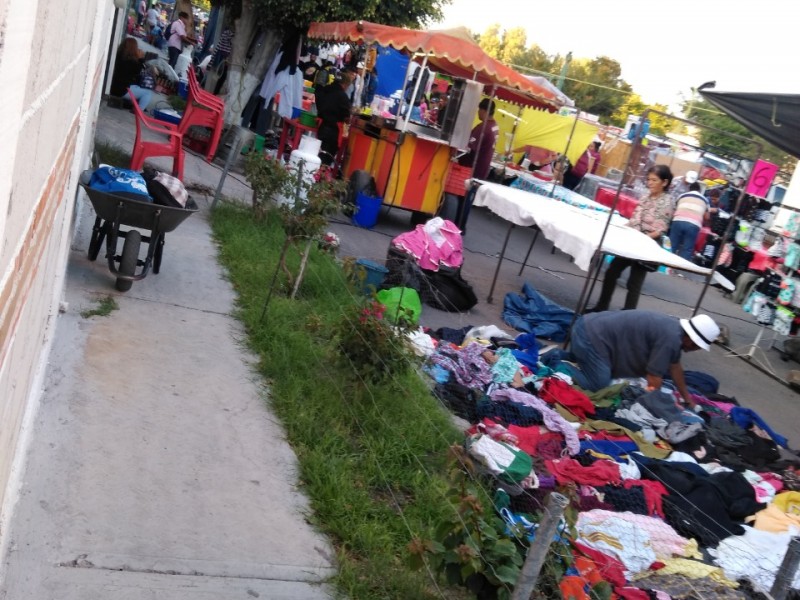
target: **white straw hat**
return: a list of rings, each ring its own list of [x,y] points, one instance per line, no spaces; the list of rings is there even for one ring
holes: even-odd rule
[[[680,323],[684,331],[699,348],[708,351],[711,345],[720,334],[720,328],[709,315],[700,314],[688,319],[680,319]]]

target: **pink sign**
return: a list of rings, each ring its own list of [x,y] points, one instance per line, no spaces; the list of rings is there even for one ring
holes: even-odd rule
[[[746,193],[759,197],[766,198],[779,167],[767,161],[758,159],[751,173],[751,176],[746,188]]]

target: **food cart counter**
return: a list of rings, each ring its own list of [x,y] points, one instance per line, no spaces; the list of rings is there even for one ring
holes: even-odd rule
[[[355,170],[365,170],[374,177],[378,194],[383,198],[384,204],[433,215],[437,211],[451,165],[451,148],[447,142],[437,138],[435,129],[428,132],[427,128],[411,124],[405,132],[395,129],[392,122],[386,123],[354,117],[350,125],[347,156],[344,167],[344,176],[348,179]]]

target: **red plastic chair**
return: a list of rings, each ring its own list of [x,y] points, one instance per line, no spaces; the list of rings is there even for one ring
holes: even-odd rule
[[[200,89],[190,69],[188,93],[186,107],[179,126],[179,131],[186,137],[190,127],[197,126],[211,129],[211,135],[206,150],[206,161],[211,162],[217,150],[224,123],[224,101],[216,102],[200,94]],[[208,96],[216,97],[205,92],[203,93]]]
[[[196,78],[196,75],[193,69],[189,69],[188,76],[189,88],[194,91],[196,97],[210,106],[216,107],[220,109],[224,112],[224,100],[221,98],[203,89],[199,84]]]
[[[181,180],[183,179],[184,153],[182,145],[183,135],[174,124],[153,119],[148,117],[143,113],[134,96],[129,89],[128,94],[131,100],[136,118],[136,133],[130,166],[130,170],[141,171],[146,157],[173,156],[173,167],[172,174]],[[168,137],[167,141],[157,141],[143,140],[143,128]]]

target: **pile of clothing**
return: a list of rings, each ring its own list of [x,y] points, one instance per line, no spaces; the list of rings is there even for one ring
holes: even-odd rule
[[[427,358],[425,369],[435,380],[434,395],[455,414],[469,422],[464,447],[496,489],[495,503],[501,517],[510,522],[535,522],[550,492],[559,491],[569,497],[578,516],[565,530],[574,560],[561,584],[564,598],[590,598],[588,591],[602,579],[621,598],[690,598],[705,590],[714,597],[746,598],[742,587],[768,593],[792,535],[800,534],[800,462],[782,437],[754,411],[738,405],[737,400],[717,394],[712,376],[688,377],[694,401],[703,408],[698,412],[685,409],[667,383],[661,390],[645,391],[643,382],[623,381],[592,394],[575,387],[567,374],[552,370],[541,362],[532,333],[513,337],[493,326],[456,330],[443,328],[430,333],[437,347]],[[793,584],[800,586],[800,573]]]
[[[389,248],[385,265],[389,271],[384,280],[384,287],[395,286],[413,288],[418,292],[423,303],[440,310],[451,312],[462,312],[470,309],[477,304],[477,298],[471,286],[462,278],[463,248],[461,232],[455,224],[439,217],[435,217],[422,224],[418,225],[414,230],[400,234],[393,239]]]

